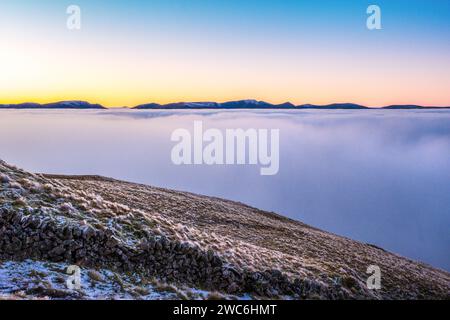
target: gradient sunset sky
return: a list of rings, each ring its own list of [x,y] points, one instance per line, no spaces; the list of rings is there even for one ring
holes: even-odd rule
[[[59,1],[51,0],[2,0],[0,4],[0,103],[38,102],[42,103],[63,100],[84,100],[109,106],[132,106],[146,102],[221,101],[252,98],[275,103],[283,102],[324,104],[336,102],[351,102],[374,106],[393,104],[450,105],[450,0],[303,1],[299,0],[268,1],[262,0],[191,0],[105,1],[83,0]],[[72,4],[80,5],[82,12],[82,28],[79,32],[66,29],[66,8]],[[366,9],[371,4],[380,5],[382,12],[382,30],[369,31],[366,27]]]

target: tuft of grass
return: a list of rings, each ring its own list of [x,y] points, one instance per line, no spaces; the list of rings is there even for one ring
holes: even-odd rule
[[[147,288],[138,286],[134,288],[134,293],[135,291],[138,295],[142,296],[145,296],[149,294],[150,292]]]
[[[13,203],[14,206],[20,207],[24,207],[28,205],[28,204],[25,198],[21,197],[20,197],[16,199],[15,199]]]
[[[218,292],[213,292],[209,293],[206,299],[207,300],[225,300],[225,297],[221,294]]]
[[[88,273],[89,278],[94,281],[97,282],[103,282],[104,280],[103,276],[98,272],[94,270],[89,270]]]
[[[0,176],[0,183],[9,183],[11,179],[10,179],[8,175],[1,173]]]
[[[347,276],[342,278],[342,283],[344,287],[351,289],[357,286],[357,282],[353,277]]]

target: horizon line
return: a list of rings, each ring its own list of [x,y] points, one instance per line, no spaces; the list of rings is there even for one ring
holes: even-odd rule
[[[216,109],[227,108],[220,105],[231,103],[245,103],[256,106],[259,104],[264,104],[266,109],[275,108],[292,108],[309,107],[314,108],[338,106],[357,107],[371,109],[381,109],[391,107],[406,107],[429,108],[450,108],[450,104],[440,106],[434,105],[413,104],[409,103],[403,104],[389,104],[378,106],[370,106],[353,102],[334,102],[326,104],[317,104],[309,103],[295,104],[288,101],[280,103],[272,103],[264,100],[252,99],[239,99],[237,100],[227,100],[222,102],[203,100],[205,101],[176,101],[167,103],[147,102],[132,106],[122,105],[124,106],[106,106],[100,103],[93,103],[88,100],[62,100],[43,103],[28,101],[17,103],[0,103],[0,108],[7,106],[11,108],[15,106],[34,105],[36,109],[43,106],[43,110],[47,106],[68,103],[77,103],[84,104],[91,107],[95,106],[106,109],[118,109],[122,108],[131,109],[147,108],[148,109],[169,108],[176,109],[175,105],[190,104],[200,104],[196,107],[181,107],[178,109],[184,109],[188,108],[193,109],[197,108],[200,109]],[[201,104],[212,104],[209,106],[205,105],[201,107]],[[261,106],[260,108],[265,108]]]

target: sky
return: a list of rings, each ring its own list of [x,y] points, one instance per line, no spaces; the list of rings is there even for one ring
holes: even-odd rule
[[[131,106],[149,102],[165,103],[183,101],[224,101],[250,98],[275,103],[283,102],[324,104],[339,102],[352,102],[374,107],[392,104],[417,104],[433,106],[450,106],[450,0],[374,0],[370,1],[232,0],[186,0],[120,1],[72,0],[68,1],[34,0],[1,0],[0,8],[0,103],[38,102],[42,103],[65,100],[84,100],[110,107]],[[367,7],[376,3],[381,9],[382,30],[370,30],[366,27]],[[81,7],[81,30],[69,30],[66,26],[68,6],[73,4]]]

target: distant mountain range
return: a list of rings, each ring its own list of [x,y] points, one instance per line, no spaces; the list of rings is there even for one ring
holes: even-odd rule
[[[288,102],[280,104],[272,104],[267,102],[254,100],[240,100],[221,103],[213,102],[181,102],[165,104],[151,103],[139,105],[131,108],[140,110],[157,109],[297,109],[348,109],[352,110],[357,109],[377,109],[357,104],[349,103],[337,103],[325,105],[315,105],[311,104],[295,105]],[[58,102],[45,104],[32,103],[10,104],[0,104],[0,109],[108,109],[100,104],[93,104],[83,101],[62,101]],[[450,109],[450,107],[422,106],[415,105],[388,105],[380,108],[384,109]]]
[[[62,101],[60,102],[51,103],[45,104],[32,103],[10,104],[0,104],[0,109],[107,109],[99,104],[93,104],[83,101]]]
[[[164,104],[151,103],[139,105],[132,109],[377,109],[357,104],[349,103],[337,103],[325,105],[317,105],[309,104],[295,105],[289,102],[278,104],[272,104],[264,101],[250,100],[241,100],[237,101],[233,101],[221,103],[213,102],[183,102]],[[450,108],[450,107],[420,106],[418,105],[388,105],[380,108],[387,109],[413,109],[436,108]]]

